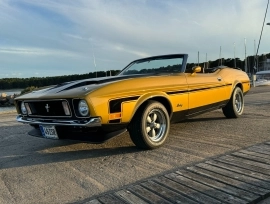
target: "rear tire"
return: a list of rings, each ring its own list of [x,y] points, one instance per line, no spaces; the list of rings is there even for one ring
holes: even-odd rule
[[[242,88],[236,87],[234,90],[230,99],[226,106],[222,108],[223,112],[224,115],[228,118],[237,118],[242,115],[244,108],[244,100],[243,93],[241,89]]]
[[[170,119],[167,111],[165,107],[161,103],[154,101],[149,101],[147,104],[139,108],[132,120],[129,127],[129,133],[131,138],[133,142],[138,148],[147,149],[152,149],[160,147],[164,144],[169,132],[170,126]]]

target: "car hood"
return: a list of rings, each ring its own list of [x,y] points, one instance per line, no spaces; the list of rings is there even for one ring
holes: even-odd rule
[[[28,99],[38,99],[42,98],[43,99],[64,98],[82,97],[95,90],[101,87],[111,83],[132,78],[136,78],[150,76],[152,76],[148,74],[140,74],[136,75],[123,75],[108,77],[104,77],[88,79],[68,82],[63,83],[44,88],[38,89],[40,90],[35,90],[31,92],[20,96],[16,98],[16,100],[23,99],[23,100]]]

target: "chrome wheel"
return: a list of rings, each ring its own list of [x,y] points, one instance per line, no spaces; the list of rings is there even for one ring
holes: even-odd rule
[[[169,132],[170,126],[170,118],[166,108],[160,102],[149,100],[138,109],[131,122],[128,128],[130,136],[135,145],[139,148],[146,149],[153,149],[162,146],[165,142]]]
[[[166,119],[164,113],[158,109],[154,109],[148,114],[145,126],[146,127],[145,129],[148,136],[150,140],[156,142],[160,141],[163,137],[167,127],[166,123]]]
[[[235,109],[238,113],[242,112],[243,100],[242,93],[241,95],[238,91],[238,93],[236,93],[235,98]]]
[[[244,98],[242,89],[240,87],[236,87],[233,92],[229,101],[226,106],[225,105],[222,109],[224,115],[228,118],[236,118],[242,115],[244,108]]]

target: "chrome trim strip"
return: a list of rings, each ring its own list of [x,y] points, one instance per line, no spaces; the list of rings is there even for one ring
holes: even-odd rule
[[[79,121],[73,120],[51,120],[47,122],[45,121],[40,121],[38,120],[43,120],[45,119],[41,119],[35,118],[37,119],[31,119],[29,118],[25,119],[20,115],[18,115],[16,119],[19,122],[27,124],[38,125],[47,125],[64,126],[69,126],[86,127],[100,127],[101,125],[101,118],[99,117],[95,118],[91,118],[84,123],[79,123]]]

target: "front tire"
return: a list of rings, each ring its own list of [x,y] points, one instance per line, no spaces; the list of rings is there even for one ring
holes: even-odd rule
[[[222,108],[223,114],[228,118],[237,118],[242,115],[244,108],[244,98],[243,93],[241,89],[242,88],[236,87],[233,92],[231,97],[228,103],[225,107]]]
[[[132,120],[129,127],[129,133],[131,138],[133,142],[138,148],[147,149],[152,149],[160,147],[164,144],[169,132],[170,126],[170,121],[168,113],[165,107],[161,103],[154,101],[149,101],[147,104],[139,108]]]

